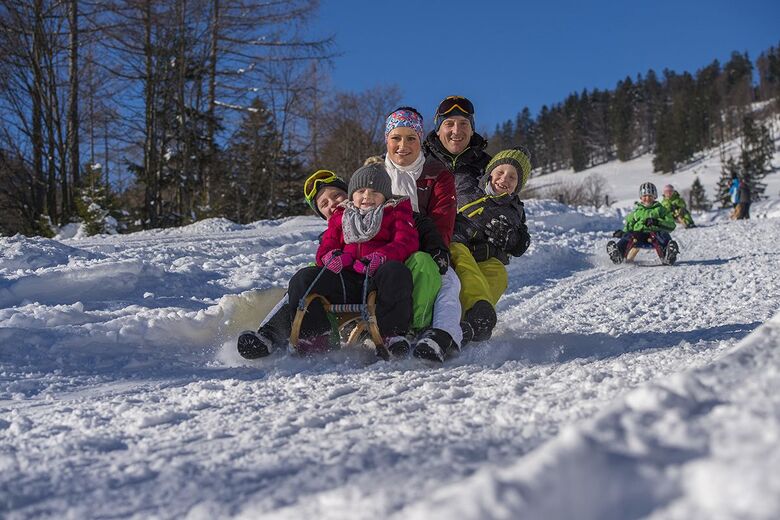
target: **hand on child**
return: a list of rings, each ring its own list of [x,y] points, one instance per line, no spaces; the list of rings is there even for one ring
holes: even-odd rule
[[[373,276],[377,270],[386,260],[386,256],[379,252],[373,252],[358,260],[353,263],[353,267],[354,271],[360,274],[365,274],[367,270],[369,276]]]
[[[657,226],[657,221],[656,219],[652,217],[649,217],[645,219],[644,224],[649,227],[652,227]]]
[[[348,253],[344,253],[340,250],[334,249],[323,255],[322,260],[324,266],[329,270],[336,274],[340,273],[343,268],[351,266],[354,261],[353,257]]]
[[[442,248],[438,248],[433,251],[430,254],[433,259],[437,264],[440,275],[444,275],[448,269],[450,263],[449,254],[448,250]]]

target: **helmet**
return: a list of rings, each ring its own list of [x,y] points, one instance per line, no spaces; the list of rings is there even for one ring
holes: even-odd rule
[[[653,183],[647,182],[641,185],[639,190],[639,194],[640,198],[646,195],[650,195],[654,198],[657,198],[657,188]]]

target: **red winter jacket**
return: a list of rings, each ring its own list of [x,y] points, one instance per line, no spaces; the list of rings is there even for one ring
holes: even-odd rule
[[[456,193],[454,175],[439,161],[431,156],[426,158],[422,173],[417,181],[418,204],[420,212],[433,220],[435,225],[448,248],[452,238],[457,211]]]
[[[413,253],[419,250],[419,237],[414,222],[411,203],[407,197],[398,202],[391,202],[385,206],[380,229],[375,236],[366,242],[345,244],[342,223],[344,208],[338,208],[328,221],[328,227],[322,236],[316,256],[316,263],[319,267],[323,265],[322,257],[332,250],[337,249],[349,254],[356,260],[364,257],[373,252],[381,252],[390,260],[403,262]]]

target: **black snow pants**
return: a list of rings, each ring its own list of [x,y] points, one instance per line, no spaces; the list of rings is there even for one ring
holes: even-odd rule
[[[388,261],[379,267],[373,277],[369,279],[368,291],[377,290],[376,315],[379,331],[383,338],[405,335],[408,331],[412,316],[412,279],[410,271],[402,262]],[[365,276],[344,268],[341,273],[336,274],[328,270],[324,272],[310,292],[323,296],[331,303],[362,303]],[[294,319],[300,299],[320,272],[322,267],[307,267],[298,271],[290,281],[288,290],[290,315],[290,323]],[[301,325],[299,338],[307,338],[328,333],[331,328],[322,304],[315,300],[308,308]]]

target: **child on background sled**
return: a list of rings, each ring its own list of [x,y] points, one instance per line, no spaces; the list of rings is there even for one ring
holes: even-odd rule
[[[639,244],[650,244],[656,251],[662,262],[667,265],[671,265],[675,263],[679,250],[677,243],[671,239],[670,231],[674,230],[676,226],[673,215],[662,204],[657,201],[657,189],[654,184],[648,182],[641,184],[639,192],[640,201],[635,203],[635,209],[626,216],[624,228],[616,232],[613,236],[621,238],[617,243],[613,241],[608,242],[607,251],[612,262],[618,264],[624,261],[631,250]]]
[[[666,184],[663,189],[663,197],[661,204],[670,212],[671,212],[676,222],[682,224],[687,228],[695,227],[695,224],[691,215],[687,208],[685,201],[674,188],[672,184]]]

